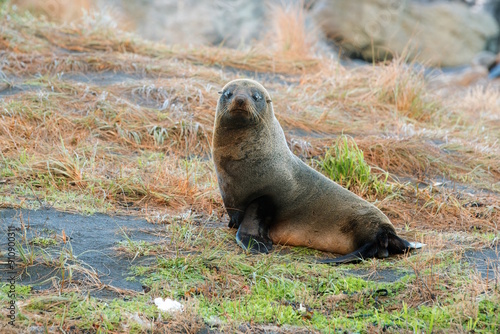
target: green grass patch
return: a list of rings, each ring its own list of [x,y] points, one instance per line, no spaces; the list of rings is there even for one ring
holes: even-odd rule
[[[30,243],[35,246],[43,248],[47,248],[48,247],[57,245],[58,241],[54,239],[56,238],[47,237],[43,237],[39,236],[40,237],[34,237],[34,238],[30,240]]]
[[[353,138],[346,135],[341,135],[332,145],[330,149],[328,149],[323,157],[316,161],[320,167],[322,172],[330,178],[344,187],[361,195],[372,194],[382,196],[387,196],[393,192],[393,186],[387,183],[388,173],[385,173],[380,176],[374,175],[370,166],[365,162],[364,158],[363,151],[359,149]]]

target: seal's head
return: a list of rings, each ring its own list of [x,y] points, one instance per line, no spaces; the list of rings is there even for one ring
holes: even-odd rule
[[[249,79],[237,79],[226,84],[220,93],[221,94],[217,105],[216,120],[221,127],[228,128],[241,128],[257,124],[263,120],[266,116],[273,115],[270,96],[265,88],[257,82]]]

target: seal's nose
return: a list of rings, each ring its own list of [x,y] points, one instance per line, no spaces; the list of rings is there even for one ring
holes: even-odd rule
[[[234,103],[236,107],[244,107],[246,100],[245,96],[241,95],[237,95],[234,99]]]

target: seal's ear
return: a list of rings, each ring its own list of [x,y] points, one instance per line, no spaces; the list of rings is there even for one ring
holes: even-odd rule
[[[271,103],[273,101],[269,99],[266,100],[267,103]]]
[[[219,91],[218,94],[220,95],[224,92],[221,91]]]

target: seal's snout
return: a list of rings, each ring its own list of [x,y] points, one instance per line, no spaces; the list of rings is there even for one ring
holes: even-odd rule
[[[235,107],[245,107],[246,101],[246,97],[242,95],[239,95],[234,98],[234,103]]]
[[[248,97],[243,94],[239,94],[233,97],[229,110],[237,112],[248,111]]]

